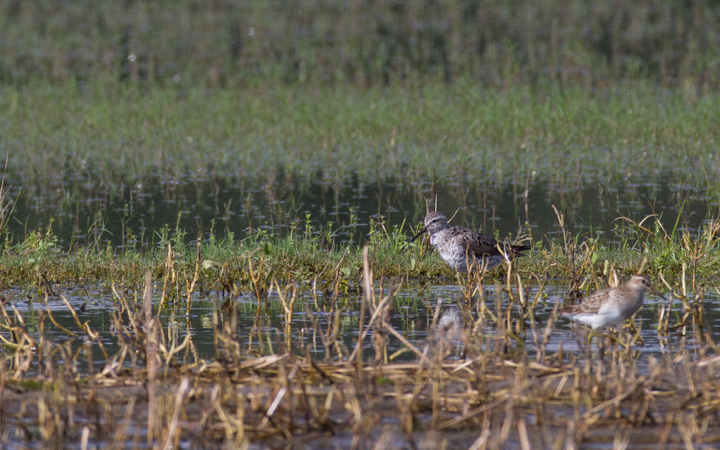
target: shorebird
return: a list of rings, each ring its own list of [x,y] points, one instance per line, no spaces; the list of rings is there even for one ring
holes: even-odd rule
[[[468,269],[492,270],[504,261],[510,262],[514,257],[523,256],[522,251],[529,250],[530,246],[514,245],[498,242],[494,239],[467,228],[459,226],[450,226],[445,215],[437,211],[432,211],[424,218],[424,226],[417,235],[412,238],[411,243],[427,231],[430,235],[430,242],[436,249],[444,261],[455,270],[464,273],[468,273]]]
[[[651,284],[650,279],[644,275],[634,275],[626,285],[599,291],[587,297],[579,304],[566,307],[562,312],[563,315],[573,320],[589,326],[594,330],[607,326],[615,326],[619,337],[622,323],[633,316],[644,304],[644,295],[648,291],[665,299]]]

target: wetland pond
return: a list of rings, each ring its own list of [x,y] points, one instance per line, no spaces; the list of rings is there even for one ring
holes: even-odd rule
[[[299,187],[277,181],[254,188],[232,182],[125,185],[119,198],[97,194],[71,202],[50,191],[36,196],[21,193],[9,229],[16,239],[39,227],[51,228],[60,250],[90,244],[128,250],[131,235],[136,249],[151,248],[167,230],[185,230],[187,245],[198,235],[232,233],[241,238],[259,229],[272,238],[309,222],[331,242],[360,244],[367,239],[370,221],[382,222],[409,236],[425,215],[425,197],[437,198],[438,208],[449,216],[458,211],[454,222],[503,238],[525,233],[535,240],[554,240],[561,232],[553,205],[566,213],[566,225],[575,235],[604,238],[607,246],[619,242],[627,232],[622,215],[636,222],[653,213],[666,230],[685,230],[691,235],[713,217],[719,205],[660,174],[646,178],[631,177],[612,187],[597,183],[558,186],[528,177],[524,184],[502,184],[489,189],[467,188],[458,183],[412,186],[401,183],[335,186],[308,182]],[[467,329],[482,337],[472,352],[497,356],[508,365],[510,360],[545,361],[546,353],[556,355],[553,370],[575,370],[550,388],[563,395],[567,377],[580,377],[577,366],[593,367],[600,351],[597,338],[588,346],[588,331],[554,315],[568,294],[567,280],[551,280],[541,286],[525,273],[521,295],[514,274],[509,284],[504,272],[494,272],[483,280],[482,293],[465,300],[466,278],[406,280],[392,296],[387,323],[420,352],[442,334],[449,344],[443,363],[465,367]],[[169,352],[168,367],[209,367],[225,358],[220,330],[231,331],[240,355],[264,361],[286,352],[288,343],[295,357],[326,363],[342,361],[354,348],[371,312],[361,313],[362,297],[356,288],[337,295],[306,280],[278,284],[260,295],[248,289],[232,296],[216,287],[201,286],[193,292],[189,307],[182,294],[184,286],[167,286],[177,294],[159,310],[160,342]],[[142,286],[93,285],[55,288],[68,302],[53,293],[45,300],[39,287],[9,287],[2,292],[8,323],[20,317],[29,337],[65,348],[56,363],[73,372],[107,373],[106,353],[120,363],[109,372],[131,369],[134,373],[143,366],[121,341],[138,332],[132,316],[142,309]],[[630,369],[618,369],[621,377],[629,370],[639,381],[652,376],[659,360],[678,365],[677,354],[685,355],[681,363],[690,365],[704,357],[705,340],[720,340],[720,297],[716,286],[704,286],[694,305],[703,305],[700,325],[688,317],[689,303],[678,299],[656,279],[655,285],[672,303],[649,293],[643,309],[634,318],[640,334],[628,350],[614,343],[607,359]],[[412,437],[397,431],[406,427],[398,417],[386,414],[380,422],[394,431],[388,437],[378,429],[365,432],[369,442],[388,440],[396,448],[415,448],[414,440],[469,447],[483,438],[472,426],[436,436],[419,429]],[[560,425],[566,416],[579,420],[577,402],[555,403],[554,424],[544,429],[537,411],[527,416],[527,425],[540,427],[501,438],[508,446],[526,446],[527,439],[548,447],[554,432],[573,433]],[[48,439],[42,420],[23,422],[22,415],[0,437],[3,441],[36,448]],[[357,430],[306,436],[293,441],[300,448],[357,446]],[[383,347],[391,365],[416,364],[419,356],[396,336],[389,335]],[[146,442],[150,410],[134,420],[126,404],[127,445]],[[595,448],[613,448],[619,436],[615,426],[587,431],[583,438]],[[620,437],[654,448],[656,433],[650,428],[630,427]],[[377,346],[373,330],[361,341],[363,363],[372,364]],[[417,423],[439,423],[445,416],[434,406],[417,411]],[[273,444],[258,425],[250,448],[284,448],[284,444]],[[664,435],[666,448],[683,448],[682,428]],[[77,418],[96,430],[90,441],[102,446],[105,442],[99,430],[111,426],[91,423],[90,415]],[[157,278],[148,294],[157,312],[163,282]],[[98,338],[72,337],[64,329],[80,333],[82,323],[88,323]],[[392,280],[374,280],[374,289],[379,301]],[[518,298],[538,300],[530,316],[518,305]],[[41,377],[44,369],[35,363],[24,371],[26,378]],[[287,309],[281,297],[286,297],[296,285],[295,302]],[[195,448],[199,441],[179,438],[179,448]],[[349,423],[337,410],[329,416],[332,423]],[[87,433],[68,448],[87,448]],[[503,330],[497,319],[507,314],[512,325]],[[711,426],[704,438],[718,439],[720,430]],[[459,407],[466,419],[474,414],[467,403]],[[0,332],[8,343],[17,337],[5,328]],[[478,314],[480,297],[491,313]],[[275,406],[263,407],[265,424]],[[332,328],[336,342],[329,346],[327,340]],[[10,398],[5,403],[18,406],[23,400]],[[663,319],[672,326],[657,330]],[[332,404],[332,390],[324,401]],[[223,435],[218,424],[214,436]],[[257,395],[243,391],[247,399]],[[636,416],[624,410],[618,414]],[[583,414],[595,411],[588,406]]]
[[[200,234],[211,232],[220,235],[231,232],[239,239],[256,230],[263,230],[269,236],[285,235],[293,225],[303,228],[307,220],[337,243],[361,243],[367,236],[370,220],[381,221],[390,226],[404,226],[402,232],[409,234],[421,223],[426,211],[425,199],[437,201],[438,209],[450,217],[457,211],[452,223],[467,226],[489,235],[496,234],[500,239],[528,232],[534,241],[558,233],[558,220],[552,205],[565,212],[567,225],[573,233],[591,237],[610,233],[605,242],[611,246],[621,235],[611,233],[626,223],[618,217],[623,216],[638,222],[649,215],[656,214],[668,233],[677,228],[694,230],[717,215],[720,202],[668,174],[659,173],[652,175],[632,175],[609,184],[603,181],[576,181],[563,185],[531,175],[521,181],[481,186],[471,180],[412,185],[402,181],[362,185],[352,180],[340,185],[317,182],[280,181],[273,175],[267,183],[250,186],[245,183],[222,180],[199,182],[191,179],[175,181],[153,179],[131,185],[123,185],[105,189],[96,186],[84,187],[68,182],[60,188],[25,187],[18,197],[13,220],[7,221],[11,236],[17,239],[36,229],[50,229],[59,239],[60,246],[108,244],[121,249],[131,234],[136,246],[145,247],[158,241],[162,229],[184,230],[188,243]]]
[[[423,347],[433,333],[432,322],[436,306],[441,302],[440,313],[435,330],[440,331],[452,324],[451,335],[456,345],[455,358],[461,358],[462,348],[461,329],[470,326],[477,317],[475,310],[464,320],[460,309],[465,304],[462,285],[442,284],[404,287],[395,294],[390,320],[391,325],[417,347]],[[186,335],[192,338],[191,347],[177,356],[179,360],[194,362],[218,358],[213,313],[225,301],[212,293],[208,295],[195,295],[189,311],[184,304],[164,308],[159,316],[169,346],[179,345]],[[239,303],[238,334],[248,354],[262,356],[276,353],[284,340],[284,314],[277,293],[272,293],[259,304],[252,292],[233,299]],[[327,330],[330,299],[321,291],[313,293],[307,290],[300,293],[292,315],[291,340],[300,356],[309,352],[315,360],[333,359],[338,355],[325,349],[319,330]],[[89,321],[95,331],[99,331],[107,354],[116,354],[118,349],[111,313],[121,310],[121,305],[108,288],[67,290],[64,294],[82,323]],[[668,303],[649,293],[643,308],[634,318],[644,344],[634,346],[639,366],[645,368],[648,356],[660,357],[670,349],[695,344],[687,329],[680,328],[669,334],[659,333],[656,328],[662,307]],[[556,352],[561,342],[567,358],[582,355],[588,328],[576,325],[567,319],[560,317],[552,330],[546,349]],[[339,341],[348,349],[352,349],[359,338],[360,295],[339,297],[340,310]],[[566,285],[550,285],[545,287],[534,310],[537,333],[543,333],[557,302],[562,303],[567,293]],[[48,311],[43,301],[17,291],[8,291],[5,296],[22,315],[30,330],[38,331],[38,311]],[[704,297],[704,332],[720,340],[720,296],[717,291],[708,290]],[[485,301],[489,308],[507,309],[510,300],[503,284],[483,286]],[[49,310],[59,325],[71,330],[76,327],[73,315],[61,299],[49,299]],[[84,342],[70,337],[60,329],[48,328],[44,333],[45,338],[58,343],[72,340],[78,347]],[[520,347],[531,356],[535,356],[534,337],[529,324],[520,339]],[[684,311],[683,302],[674,300],[670,313],[679,323]],[[399,340],[392,338],[388,344],[388,356],[407,349]],[[491,322],[484,325],[483,334],[491,337],[497,333],[497,324]],[[219,308],[218,320],[220,328],[229,320],[227,310]],[[364,343],[365,358],[372,359],[374,350],[368,338]],[[417,359],[411,351],[397,355],[396,362]],[[99,370],[107,362],[99,358],[100,350],[96,347],[94,363]],[[526,294],[535,297],[538,293],[537,286],[526,286]],[[316,329],[313,319],[321,326]]]
[[[642,342],[635,340],[629,351],[614,343],[602,361],[596,339],[587,347],[588,328],[573,325],[566,319],[553,320],[553,308],[566,297],[567,285],[546,285],[534,310],[535,327],[528,323],[514,340],[491,319],[476,327],[475,353],[500,356],[509,365],[514,360],[546,360],[537,354],[562,355],[555,365],[570,374],[579,367],[598,364],[598,371],[618,376],[609,366],[643,380],[660,361],[677,361],[678,355],[686,355],[688,365],[700,359],[697,351],[703,347],[703,334],[688,320],[683,302],[675,300],[670,311],[671,324],[687,324],[664,332],[656,329],[667,303],[651,294],[635,319]],[[321,361],[338,361],[338,353],[347,354],[354,348],[360,333],[360,295],[338,297],[338,344],[328,348],[324,342],[333,326],[329,298],[304,286],[297,297],[289,329],[278,293],[274,291],[259,304],[252,293],[228,300],[237,303],[236,341],[248,362],[263,361],[285,353],[289,341],[294,355],[300,358],[310,357],[323,367],[316,370],[331,372]],[[49,299],[48,307],[30,293],[19,291],[6,292],[9,302],[23,318],[31,335],[67,348],[66,360],[58,359],[57,365],[72,373],[85,373],[91,357],[95,373],[107,372],[108,362],[102,355],[104,351],[121,364],[128,371],[145,373],[135,357],[124,352],[118,341],[119,323],[114,314],[130,318],[132,309],[143,310],[135,301],[142,296],[130,291],[117,290],[123,301],[107,288],[66,290],[64,294],[81,323],[90,322],[104,349],[84,338],[72,338],[46,320],[49,312],[58,326],[81,333],[66,303],[57,298]],[[443,357],[444,365],[466,366],[465,349],[467,334],[478,315],[475,308],[463,319],[463,286],[443,283],[405,286],[396,292],[388,323],[421,351],[439,340],[448,343]],[[159,314],[161,343],[174,354],[167,367],[194,367],[200,372],[224,359],[219,330],[233,322],[218,293],[195,295],[189,310],[184,304],[168,305]],[[391,448],[412,448],[418,444],[469,448],[478,438],[478,432],[467,426],[456,431],[426,432],[421,425],[411,436],[401,432],[403,424],[392,403],[381,407],[382,427],[365,431],[367,442],[392,441]],[[549,402],[545,419],[526,417],[530,435],[506,436],[506,448],[520,448],[529,439],[534,448],[545,448],[558,441],[556,435],[567,432],[560,424],[578,414],[571,403]],[[657,448],[657,435],[653,427],[620,428],[609,423],[586,431],[582,441],[591,448],[614,448],[622,428],[622,438],[634,443],[634,448]],[[357,431],[339,429],[334,433],[304,434],[291,439],[294,448],[350,448],[357,438]],[[395,383],[392,372],[419,359],[404,343],[390,335],[386,348],[391,363],[385,366],[386,378],[376,378],[372,383]],[[128,436],[124,449],[147,440],[147,414],[142,408],[132,420],[125,409],[105,410],[105,427],[114,420],[107,415],[124,413]],[[41,448],[42,422],[28,421],[22,426],[8,425],[5,442],[21,444],[30,448]],[[98,402],[116,403],[147,396],[146,388],[126,380],[112,390],[97,386]],[[717,291],[708,290],[704,297],[703,332],[714,340],[720,338],[720,304]],[[512,307],[503,285],[490,283],[481,288],[486,304],[499,318],[509,307],[514,318],[517,302]],[[254,381],[232,384],[249,399],[256,394],[264,375]],[[249,448],[286,448],[287,442],[256,438]],[[363,358],[372,366],[375,342],[371,334],[363,340]],[[681,436],[675,431],[665,436],[665,448],[684,448]],[[104,427],[79,411],[75,419],[75,426]],[[184,413],[191,429],[203,412],[191,409],[192,402]],[[329,422],[339,424],[348,420],[346,414],[334,408],[328,415]],[[720,429],[712,425],[704,430],[704,439],[714,443],[720,436]],[[435,421],[430,412],[421,408],[414,418],[421,424]],[[176,448],[195,449],[202,441],[180,438]],[[488,377],[487,384],[502,392],[505,377]],[[538,286],[529,285],[523,288],[528,299],[538,295]],[[13,405],[13,391],[24,392],[16,386],[5,395],[5,405]],[[110,443],[96,433],[90,442],[103,447]],[[66,438],[65,448],[85,448],[72,438]],[[453,396],[456,389],[449,382],[444,395]],[[160,390],[173,399],[172,384]],[[434,312],[439,303],[441,312],[433,329]],[[31,368],[25,376],[31,380],[40,372]],[[333,388],[325,391],[313,390],[332,399]],[[633,416],[632,407],[623,408],[622,416]],[[117,365],[110,372],[122,373]],[[156,291],[152,302],[160,302]],[[375,286],[376,294],[381,295],[380,286]]]
[[[16,235],[43,227],[51,227],[61,247],[98,240],[102,246],[110,244],[121,249],[127,243],[125,237],[133,232],[141,247],[153,244],[164,228],[185,230],[188,243],[203,232],[230,233],[242,237],[256,229],[265,230],[268,236],[284,235],[292,225],[303,227],[307,219],[333,241],[361,243],[367,238],[369,220],[382,221],[410,235],[425,215],[425,197],[437,198],[438,208],[449,216],[458,211],[454,222],[503,238],[525,232],[535,239],[553,239],[560,231],[552,204],[565,211],[567,227],[574,233],[590,237],[604,237],[608,246],[618,242],[624,233],[622,215],[637,222],[654,213],[668,232],[674,229],[694,231],[716,214],[719,204],[662,175],[630,177],[609,186],[599,182],[562,186],[529,176],[524,184],[508,183],[483,190],[468,180],[468,188],[454,183],[419,186],[396,183],[333,186],[317,182],[299,183],[276,181],[255,188],[225,180],[213,182],[155,182],[120,188],[121,198],[85,192],[76,202],[60,201],[53,189],[32,197],[27,194],[19,196],[14,215],[22,220],[9,221],[9,230]],[[392,321],[415,344],[426,338],[437,298],[443,298],[445,307],[456,305],[461,294],[455,279],[434,282],[422,280],[398,293]],[[169,335],[193,335],[195,358],[214,358],[212,303],[213,292],[195,298],[188,315],[183,308],[169,308],[162,317]],[[263,354],[272,349],[263,347],[273,340],[283,314],[276,297],[270,296],[258,316],[257,299],[250,293],[234,299],[241,306],[240,325],[247,343]],[[111,291],[86,285],[65,294],[75,307],[86,305],[80,315],[107,332],[111,323],[107,315],[117,305]],[[292,338],[313,353],[322,358],[324,351],[306,314],[323,294],[310,295],[307,288],[295,310],[293,330],[306,330]],[[639,315],[645,342],[641,353],[661,353],[668,343],[659,341],[653,327],[658,314],[651,298]],[[360,298],[343,298],[342,340],[349,349],[356,338]],[[562,302],[568,288],[558,282],[546,289],[536,312],[538,320],[545,322],[557,301]],[[21,311],[33,311],[46,308],[32,296],[17,291],[5,293]],[[563,318],[551,341],[568,341],[570,330]],[[710,334],[717,333],[718,307],[707,307]],[[53,300],[57,304],[56,319],[61,322],[73,319],[61,301]],[[717,306],[717,296],[708,289],[706,302]],[[496,298],[503,304],[507,302],[506,293]],[[107,346],[114,345],[108,335]],[[322,315],[317,319],[324,327]]]

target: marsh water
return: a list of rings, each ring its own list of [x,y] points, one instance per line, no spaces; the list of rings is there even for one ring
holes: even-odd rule
[[[567,226],[575,233],[587,236],[601,236],[611,245],[627,233],[625,217],[638,221],[653,213],[666,230],[690,228],[691,233],[716,214],[717,202],[699,195],[661,173],[653,175],[623,177],[610,186],[599,182],[562,186],[532,175],[517,183],[505,183],[482,189],[471,182],[413,186],[402,182],[359,185],[349,182],[343,186],[275,179],[263,185],[250,186],[239,182],[159,182],[123,186],[113,195],[90,194],[77,187],[67,186],[67,193],[58,197],[58,192],[27,189],[20,193],[9,228],[17,239],[29,230],[51,227],[61,247],[95,242],[120,248],[127,244],[126,237],[133,232],[141,247],[154,245],[162,229],[185,229],[188,243],[199,235],[232,233],[241,238],[256,229],[263,229],[270,235],[283,235],[293,226],[303,227],[308,220],[318,230],[326,230],[334,241],[359,243],[366,239],[370,220],[402,226],[401,233],[410,234],[422,220],[426,210],[425,199],[437,200],[438,208],[449,216],[457,212],[454,222],[504,237],[528,233],[533,240],[552,239],[560,231],[553,205],[565,213]],[[406,287],[397,297],[392,324],[416,344],[425,340],[437,298],[443,298],[444,308],[456,307],[460,290],[454,278]],[[168,336],[189,334],[193,335],[195,358],[208,359],[215,355],[212,320],[213,292],[197,296],[187,317],[184,306],[165,310],[163,318]],[[258,311],[256,298],[250,293],[231,300],[239,302],[241,327],[249,345],[258,345],[257,352],[268,353],[281,328],[282,309],[272,294]],[[75,307],[85,306],[79,314],[101,331],[109,332],[108,311],[115,309],[116,300],[107,287],[83,286],[65,293]],[[293,340],[325,358],[323,347],[300,301],[296,308]],[[641,353],[661,352],[668,343],[660,340],[654,329],[657,314],[652,297],[639,316],[645,342]],[[358,333],[359,297],[343,298],[342,341],[351,349]],[[543,327],[556,301],[562,301],[568,288],[559,279],[545,291],[536,314]],[[4,294],[19,310],[35,311],[46,307],[30,291],[15,291]],[[563,318],[553,334],[553,341],[574,344],[575,334]],[[708,332],[720,333],[718,307],[707,307]],[[73,320],[63,303],[57,298],[50,303],[58,321]],[[708,288],[705,302],[717,306],[718,297]],[[306,290],[303,297],[306,302],[318,300]],[[507,302],[507,294],[498,294],[500,303]],[[488,299],[497,294],[488,290]],[[108,334],[108,346],[114,345]]]
[[[417,347],[424,347],[433,333],[444,332],[456,346],[453,358],[462,358],[462,334],[477,317],[472,305],[466,302],[460,285],[446,284],[406,286],[397,293],[392,310],[391,325]],[[229,319],[227,310],[218,307],[227,299],[213,293],[207,295],[195,295],[189,311],[183,302],[163,308],[160,317],[168,349],[181,344],[186,334],[192,337],[187,351],[179,353],[178,359],[192,364],[218,357],[215,341],[214,311],[218,310],[220,328]],[[228,299],[238,303],[238,330],[247,355],[262,356],[280,352],[284,345],[284,314],[276,293],[271,292],[259,304],[253,292]],[[337,349],[329,350],[324,346],[321,334],[327,329],[330,299],[324,297],[323,293],[301,288],[299,299],[294,308],[291,338],[294,351],[303,356],[309,352],[316,360],[337,359]],[[650,294],[643,309],[636,316],[635,321],[643,341],[634,345],[638,367],[642,370],[651,354],[658,358],[671,349],[677,352],[678,346],[694,346],[692,325],[675,329],[666,335],[656,330],[660,310],[667,302]],[[67,290],[64,294],[77,313],[81,322],[89,321],[91,327],[100,333],[108,354],[116,354],[118,349],[110,313],[122,309],[115,296],[108,288]],[[546,349],[555,353],[561,344],[567,358],[581,357],[586,350],[588,329],[574,324],[563,317],[553,323],[553,330]],[[338,297],[340,313],[339,341],[351,352],[359,336],[360,295]],[[552,312],[558,302],[564,302],[568,286],[555,284],[545,287],[535,308],[535,328],[539,336],[552,319]],[[43,302],[27,291],[7,291],[6,298],[22,315],[30,330],[39,332],[39,312],[48,310]],[[703,329],[715,339],[720,338],[720,297],[716,290],[708,289],[702,299],[705,309]],[[486,305],[495,313],[508,307],[509,298],[503,286],[490,283],[483,287]],[[49,299],[49,311],[59,324],[70,330],[78,329],[70,311],[60,298]],[[45,327],[44,337],[58,343],[74,339],[73,347],[82,346],[83,340],[70,337],[56,327]],[[536,337],[530,323],[526,323],[526,332],[520,336],[529,355],[535,355]],[[674,300],[669,325],[680,323],[684,311],[682,301]],[[500,334],[496,324],[489,320],[482,329],[489,346],[493,346],[492,337]],[[398,340],[391,336],[387,355],[392,355],[406,347]],[[372,360],[374,353],[369,335],[364,341],[363,351],[366,359]],[[99,369],[106,364],[96,344],[94,363]],[[411,351],[395,355],[395,362],[416,359]],[[432,328],[433,316],[439,302],[441,306],[436,328]],[[538,294],[538,286],[529,286],[525,293],[534,296]],[[470,314],[464,321],[461,308],[469,306]],[[81,356],[77,364],[86,364]],[[128,297],[132,304],[133,294]]]
[[[452,222],[504,238],[522,233],[537,241],[558,232],[558,219],[552,205],[566,215],[566,223],[573,232],[591,236],[605,235],[608,244],[616,242],[628,222],[617,218],[626,217],[638,222],[654,213],[669,234],[674,228],[695,230],[718,212],[718,199],[700,193],[669,174],[628,174],[615,180],[576,181],[563,184],[532,174],[521,180],[481,186],[469,179],[414,185],[400,180],[363,184],[353,179],[341,184],[287,179],[273,175],[266,183],[251,184],[229,179],[199,181],[191,178],[170,181],[157,178],[111,188],[88,187],[77,181],[69,181],[54,187],[13,185],[14,193],[19,195],[8,227],[13,239],[20,241],[32,230],[51,230],[63,248],[79,245],[109,245],[122,250],[130,239],[138,250],[157,243],[162,229],[186,231],[186,242],[194,241],[199,234],[221,236],[231,233],[237,238],[243,238],[256,230],[263,230],[270,235],[284,235],[293,226],[304,228],[307,222],[339,243],[363,241],[367,236],[370,221],[381,221],[392,226],[403,226],[401,232],[410,234],[421,222],[426,212],[426,202],[449,216],[456,214]]]
[[[334,186],[318,182],[296,183],[277,181],[252,187],[239,182],[196,183],[189,181],[127,185],[120,189],[121,195],[88,194],[86,190],[61,194],[54,190],[22,191],[8,227],[18,242],[31,230],[51,228],[62,250],[77,245],[110,245],[122,252],[130,234],[137,236],[136,251],[156,245],[163,230],[185,230],[188,244],[198,235],[232,233],[241,239],[259,228],[272,236],[284,235],[292,226],[303,227],[308,220],[314,228],[328,231],[334,241],[359,243],[366,239],[370,221],[382,221],[409,236],[426,212],[425,199],[437,199],[438,208],[449,216],[458,211],[453,221],[501,237],[529,234],[533,240],[554,239],[560,231],[553,205],[566,214],[569,230],[584,236],[602,236],[611,246],[629,232],[621,215],[637,222],[654,213],[665,230],[687,229],[692,233],[715,215],[719,204],[660,174],[644,177],[628,176],[609,186],[599,182],[563,186],[529,176],[526,180],[483,188],[451,182],[413,186],[401,182]],[[190,345],[175,356],[179,362],[206,362],[218,357],[214,321],[228,322],[227,309],[216,307],[227,301],[238,306],[238,332],[247,356],[262,356],[284,351],[284,313],[275,291],[259,301],[253,292],[245,292],[234,298],[201,289],[194,294],[189,310],[184,302],[172,303],[161,310],[162,336],[168,348],[180,345],[188,334]],[[455,345],[450,358],[462,359],[462,332],[477,316],[472,313],[476,298],[469,303],[471,314],[463,321],[460,308],[468,305],[455,278],[430,280],[410,280],[395,296],[390,323],[416,347],[423,348],[431,335],[452,323],[450,339]],[[655,330],[664,300],[651,294],[635,319],[643,341],[633,343],[631,361],[645,374],[651,357],[659,358],[695,345],[692,326],[671,328],[682,321],[684,308],[680,300],[673,301],[668,335]],[[567,364],[587,355],[587,328],[577,326],[562,317],[554,321],[552,313],[557,304],[564,301],[568,287],[565,280],[554,280],[540,292],[537,285],[526,286],[527,297],[541,296],[534,312],[538,334],[550,323],[553,329],[546,347],[551,354],[562,347]],[[321,333],[328,328],[329,297],[303,284],[292,317],[292,350],[303,357],[309,353],[315,360],[337,359],[337,350],[326,349]],[[88,321],[93,330],[98,331],[109,356],[119,352],[111,315],[119,309],[118,299],[107,285],[59,287],[83,322]],[[39,336],[41,315],[51,313],[60,326],[80,332],[66,304],[57,297],[50,298],[48,309],[35,286],[25,288],[11,288],[3,292],[7,307],[17,308],[31,332]],[[336,300],[341,313],[339,340],[349,352],[355,347],[359,334],[361,296],[346,294]],[[714,287],[704,289],[703,330],[720,339],[720,296]],[[489,276],[482,290],[489,308],[507,309],[510,301],[501,275],[498,281]],[[76,364],[84,369],[88,361],[82,338],[72,338],[55,327],[44,327],[44,338],[56,343],[68,342],[77,353]],[[536,337],[529,322],[517,342],[504,350],[526,352],[532,358],[536,353]],[[417,359],[399,340],[390,336],[387,351],[395,362]],[[491,321],[481,329],[488,349],[497,344],[492,339],[502,334]],[[91,345],[94,368],[101,369],[106,363],[97,344]],[[371,335],[363,341],[363,357],[370,362],[374,357]],[[131,302],[142,297],[140,285],[122,290]],[[440,327],[431,326],[438,301],[441,305]],[[157,306],[162,285],[154,285],[153,302]],[[328,445],[336,446],[348,436],[339,433]],[[589,348],[596,355],[597,340]],[[669,299],[667,290],[659,286]]]

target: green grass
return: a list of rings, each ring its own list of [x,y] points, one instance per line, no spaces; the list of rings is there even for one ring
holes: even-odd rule
[[[697,98],[639,83],[621,89],[592,92],[579,88],[540,90],[527,86],[504,90],[485,89],[469,82],[429,85],[420,91],[398,88],[357,89],[350,86],[322,90],[273,85],[237,90],[114,87],[98,82],[85,85],[52,86],[45,83],[5,90],[0,107],[7,111],[0,123],[3,146],[9,156],[2,206],[10,200],[66,213],[65,223],[89,200],[99,198],[114,208],[129,201],[127,187],[168,182],[192,182],[209,190],[218,179],[257,187],[280,179],[300,192],[310,183],[319,181],[333,186],[398,180],[422,202],[421,184],[459,183],[466,189],[489,190],[507,181],[523,187],[529,174],[537,181],[578,188],[588,182],[611,187],[632,173],[647,181],[665,176],[701,198],[717,201],[720,190],[717,150],[720,98],[714,93]],[[50,226],[10,237],[0,260],[4,286],[34,282],[43,274],[58,282],[108,282],[139,278],[148,265],[158,276],[166,271],[164,245],[171,243],[182,253],[187,247],[179,232],[148,222],[157,232],[119,253],[98,240],[60,248]],[[242,286],[250,283],[248,254],[257,260],[263,255],[264,274],[298,280],[346,278],[350,289],[357,289],[361,257],[357,239],[349,246],[332,242],[332,228],[285,236],[257,234],[240,241],[220,234],[205,243],[205,257],[222,267],[228,263],[228,275]],[[631,273],[640,267],[647,247],[648,269],[672,277],[693,266],[701,277],[714,277],[714,234],[703,231],[687,239],[701,240],[706,251],[691,257],[686,242],[673,230],[651,236],[631,224],[598,242],[593,270],[606,273],[612,267]],[[403,240],[412,230],[387,230],[378,225],[370,243],[381,274],[418,279],[455,276],[435,255]],[[517,264],[517,268],[560,278],[568,277],[567,243],[545,241],[534,235],[536,250]],[[101,208],[87,227],[89,237],[107,221],[110,214]],[[137,230],[124,230],[123,243],[137,243]],[[202,272],[208,281],[218,274],[212,267]],[[188,250],[186,265],[194,267],[194,253]],[[6,208],[2,223],[24,217],[8,217]]]
[[[610,184],[632,172],[653,178],[660,170],[713,196],[720,192],[718,159],[720,98],[712,93],[696,99],[641,84],[593,94],[579,88],[557,91],[538,91],[526,86],[504,91],[485,89],[468,82],[451,86],[433,85],[419,91],[395,88],[362,90],[349,87],[322,90],[277,86],[238,90],[109,88],[101,83],[91,84],[85,89],[72,85],[57,88],[46,84],[17,89],[5,89],[0,106],[6,113],[0,124],[0,134],[5,136],[3,148],[10,156],[8,174],[24,186],[26,195],[85,196],[100,189],[111,198],[121,196],[123,184],[139,184],[152,175],[164,180],[210,181],[217,178],[264,182],[278,174],[302,185],[304,180],[323,180],[337,185],[357,177],[361,183],[397,178],[410,183],[447,181],[468,183],[470,187],[484,188],[509,179],[524,184],[527,174],[562,185],[598,180]]]
[[[346,292],[357,292],[361,290],[363,244],[338,245],[324,229],[314,229],[308,224],[305,229],[281,236],[259,232],[238,241],[231,234],[222,238],[212,235],[201,243],[200,258],[195,244],[186,244],[183,230],[165,231],[167,238],[141,253],[130,247],[118,253],[109,246],[88,246],[62,252],[56,244],[57,238],[50,233],[32,232],[25,241],[15,245],[7,244],[0,257],[3,287],[41,285],[43,276],[53,283],[68,285],[126,285],[140,282],[147,268],[152,270],[155,280],[173,278],[182,291],[195,278],[200,290],[227,289],[233,292],[243,291],[260,292],[269,290],[273,278],[286,282],[314,283],[320,288],[331,285],[338,279]],[[671,284],[679,284],[683,277],[717,283],[718,247],[720,240],[720,220],[711,221],[694,236],[685,231],[667,230],[651,218],[643,223],[621,222],[602,239],[572,234],[569,230],[555,240],[536,239],[528,255],[515,261],[512,269],[527,276],[536,275],[562,281],[587,277],[607,279],[614,273],[627,276],[641,270],[653,276],[662,276]],[[407,239],[413,232],[407,227],[387,227],[381,223],[372,224],[368,244],[375,277],[399,277],[409,282],[468,281],[466,276],[458,277],[423,239],[410,244]],[[506,278],[506,267],[502,267],[486,274],[486,280]],[[605,239],[619,239],[619,244],[607,245]]]

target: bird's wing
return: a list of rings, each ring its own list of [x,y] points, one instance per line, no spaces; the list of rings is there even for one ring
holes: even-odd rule
[[[511,257],[522,256],[521,252],[525,250],[529,250],[531,246],[513,245],[503,242],[499,243],[494,238],[482,234],[473,230],[458,226],[454,226],[446,230],[450,237],[455,243],[463,246],[469,254],[473,254],[478,257],[487,256],[500,255],[503,253],[507,254]]]
[[[567,306],[562,312],[564,314],[597,314],[601,307],[607,302],[609,295],[609,290],[602,290],[594,293],[584,298],[580,304]]]
[[[499,255],[501,254],[497,247],[497,241],[491,237],[483,235],[475,231],[464,229],[460,227],[453,227],[459,230],[449,230],[456,234],[453,238],[457,240],[456,242],[463,246],[469,254],[473,254],[479,257],[487,255]]]

